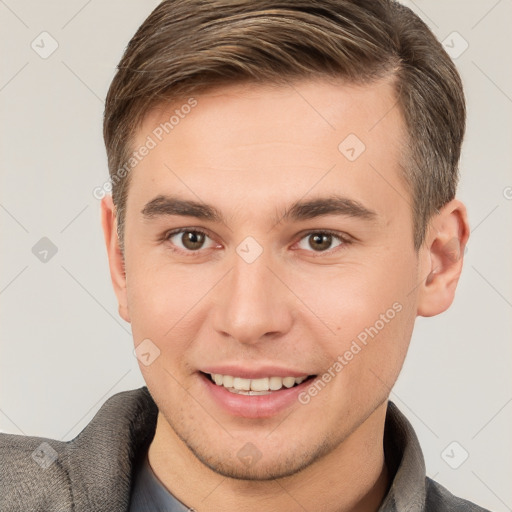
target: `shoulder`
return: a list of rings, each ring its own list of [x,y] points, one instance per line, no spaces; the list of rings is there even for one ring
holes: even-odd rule
[[[83,430],[74,439],[65,442],[40,437],[0,434],[0,512],[10,512],[28,510],[51,512],[66,512],[72,509],[122,511],[128,501],[135,460],[147,449],[155,431],[158,409],[147,389],[143,388],[121,392],[109,398]]]
[[[443,486],[427,477],[426,480],[426,493],[425,512],[489,512],[488,510],[466,500],[457,497],[452,494]]]
[[[0,509],[4,512],[27,510],[27,506],[43,506],[45,510],[53,510],[52,505],[56,503],[69,503],[71,499],[69,484],[69,477],[65,461],[65,443],[45,438],[6,434],[0,434],[0,458],[2,462],[0,466]]]

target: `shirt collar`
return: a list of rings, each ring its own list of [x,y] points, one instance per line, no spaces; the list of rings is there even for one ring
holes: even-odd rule
[[[147,453],[138,466],[131,500],[129,512],[189,512],[191,509],[187,507],[173,496],[165,487],[155,474],[150,466]]]

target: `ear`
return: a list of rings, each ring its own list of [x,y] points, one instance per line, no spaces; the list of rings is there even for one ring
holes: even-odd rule
[[[111,195],[106,195],[101,202],[101,220],[108,257],[112,283],[118,302],[118,310],[120,315],[125,321],[130,322],[126,288],[126,277],[124,263],[124,258],[119,244],[119,240],[117,232],[117,225],[115,209]]]
[[[420,259],[420,271],[427,276],[419,288],[417,315],[427,317],[436,315],[446,311],[453,301],[457,284],[462,270],[464,252],[469,236],[469,227],[466,209],[463,203],[455,199],[445,205],[439,213],[432,219],[424,244],[420,250],[423,254]]]

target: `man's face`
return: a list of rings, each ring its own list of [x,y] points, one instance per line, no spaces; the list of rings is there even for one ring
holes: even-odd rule
[[[401,178],[404,127],[391,84],[383,82],[363,87],[317,81],[296,83],[292,87],[230,86],[196,97],[196,103],[163,138],[158,130],[183,103],[160,107],[147,116],[133,144],[135,150],[146,143],[148,135],[157,143],[132,172],[126,210],[125,245],[127,319],[131,321],[135,345],[149,339],[161,352],[149,366],[140,365],[148,387],[169,427],[169,435],[184,442],[200,460],[216,471],[229,476],[264,479],[291,474],[332,452],[382,409],[405,357],[417,310],[416,287],[420,281],[418,258],[413,246],[412,201]],[[232,386],[251,386],[260,392],[233,392]],[[294,381],[282,377],[312,377],[288,389]],[[222,386],[213,382],[210,374],[222,374]]]

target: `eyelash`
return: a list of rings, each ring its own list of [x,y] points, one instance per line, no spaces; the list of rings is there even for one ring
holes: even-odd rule
[[[310,251],[314,256],[312,257],[318,257],[332,254],[344,249],[354,241],[346,235],[343,235],[338,232],[326,229],[328,230],[312,230],[302,233],[300,237],[294,245],[311,235],[329,235],[341,242],[336,248],[316,252],[312,250]],[[211,239],[211,238],[207,231],[199,228],[190,228],[180,228],[165,233],[162,240],[170,242],[170,238],[177,234],[189,232],[198,233],[203,235]],[[199,249],[195,251],[185,250],[178,248],[173,248],[173,251],[183,253],[188,257],[195,257],[201,255],[202,249]]]

